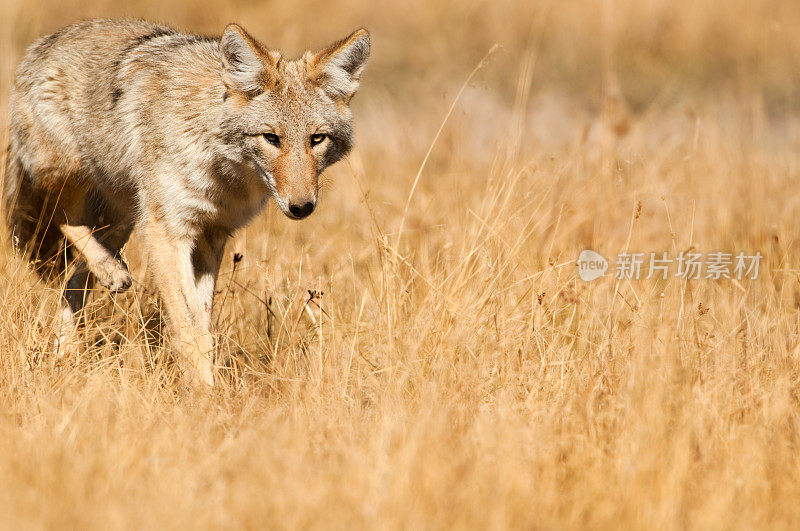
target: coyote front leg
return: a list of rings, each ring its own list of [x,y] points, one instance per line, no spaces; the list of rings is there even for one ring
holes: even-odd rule
[[[224,236],[214,233],[205,234],[196,239],[171,237],[162,223],[149,218],[145,226],[145,233],[149,268],[152,279],[161,296],[173,337],[173,342],[183,361],[193,373],[193,378],[213,387],[214,367],[213,363],[214,341],[211,329],[211,313],[215,283],[224,247]]]
[[[123,291],[131,286],[131,277],[126,264],[117,256],[118,250],[112,249],[96,237],[95,228],[86,224],[85,200],[86,192],[67,188],[64,192],[60,202],[58,227],[67,240],[83,258],[85,265],[94,275],[102,285],[112,291]]]
[[[118,227],[111,229],[101,227],[95,212],[87,209],[86,190],[71,186],[65,186],[54,215],[59,229],[74,251],[75,263],[74,270],[68,278],[62,297],[57,326],[55,346],[56,354],[60,355],[77,347],[77,314],[85,305],[90,287],[93,282],[89,272],[104,286],[112,291],[123,291],[131,285],[131,277],[126,265],[120,256],[120,251],[130,233],[130,229]],[[98,234],[104,232],[103,238]]]

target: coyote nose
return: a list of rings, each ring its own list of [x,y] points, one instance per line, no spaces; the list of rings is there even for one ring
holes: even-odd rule
[[[303,218],[307,216],[312,213],[315,207],[314,203],[310,202],[306,202],[302,204],[290,204],[289,210],[292,215],[297,218]]]

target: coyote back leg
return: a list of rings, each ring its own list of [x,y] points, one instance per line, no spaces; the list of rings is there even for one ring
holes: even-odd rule
[[[64,288],[56,324],[56,336],[54,345],[56,354],[60,356],[67,352],[76,350],[78,345],[78,329],[79,313],[85,305],[92,286],[93,280],[83,258],[78,258],[74,265],[74,271],[68,279]]]

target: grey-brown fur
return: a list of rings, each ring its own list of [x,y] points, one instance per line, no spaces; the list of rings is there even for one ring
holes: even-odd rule
[[[171,28],[142,21],[91,20],[72,25],[33,44],[19,66],[10,102],[10,139],[4,194],[9,224],[18,243],[30,250],[34,259],[53,258],[64,235],[80,265],[65,294],[65,315],[70,322],[85,299],[79,285],[90,273],[109,289],[125,289],[131,281],[119,252],[135,225],[143,227],[150,271],[163,299],[177,342],[203,381],[211,382],[210,310],[215,279],[226,236],[253,217],[272,196],[288,217],[304,217],[316,206],[318,175],[348,152],[352,144],[352,116],[348,106],[369,55],[369,36],[363,29],[322,51],[291,62],[262,46],[237,25],[229,25],[221,38],[183,34]]]

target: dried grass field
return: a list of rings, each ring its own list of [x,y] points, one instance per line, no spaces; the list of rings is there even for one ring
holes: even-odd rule
[[[339,3],[222,0],[218,2],[4,1],[0,4],[0,128],[7,143],[8,94],[17,62],[33,39],[82,18],[133,16],[211,35],[237,20],[261,40],[294,56],[366,26],[373,36],[372,58],[354,102],[357,138],[353,154],[327,172],[317,213],[303,222],[290,222],[273,205],[229,241],[219,281],[214,317],[227,384],[206,394],[176,390],[153,291],[146,283],[141,242],[136,233],[124,251],[136,281],[124,295],[97,290],[85,315],[84,348],[58,359],[50,351],[60,286],[43,284],[3,235],[0,247],[0,528],[796,528],[800,523],[800,192],[800,10],[794,0],[649,0]],[[592,283],[579,279],[575,259],[586,248],[613,259],[621,252],[762,253],[758,279],[615,278],[613,269]]]

